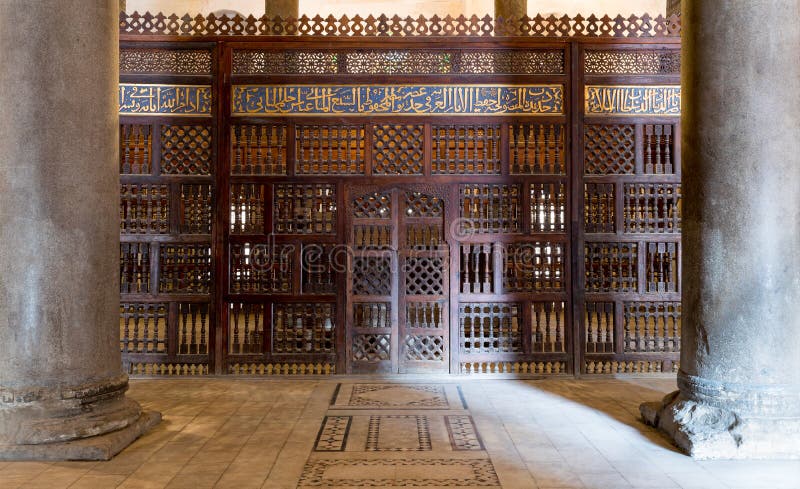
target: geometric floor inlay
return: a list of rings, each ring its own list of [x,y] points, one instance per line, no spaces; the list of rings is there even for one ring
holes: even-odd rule
[[[297,488],[322,487],[340,489],[356,487],[500,487],[498,477],[467,406],[460,386],[452,383],[353,383],[337,384],[313,449],[303,469]]]
[[[298,487],[385,487],[389,486],[410,487],[433,486],[439,487],[468,486],[499,486],[499,480],[490,459],[416,459],[404,458],[391,460],[359,459],[325,459],[311,460],[305,465]]]

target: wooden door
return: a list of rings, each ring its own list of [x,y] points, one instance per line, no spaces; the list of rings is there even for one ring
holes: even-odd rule
[[[347,286],[347,369],[351,372],[390,372],[449,371],[449,246],[446,238],[444,189],[432,189],[428,186],[402,185],[386,189],[358,186],[350,189],[347,233],[350,253]]]

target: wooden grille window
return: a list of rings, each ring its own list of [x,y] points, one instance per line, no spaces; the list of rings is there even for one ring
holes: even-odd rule
[[[437,174],[458,174],[483,175],[500,173],[500,125],[432,125],[432,173]]]
[[[586,233],[615,233],[615,218],[616,214],[615,185],[612,183],[586,183],[584,186],[584,221]]]
[[[251,304],[249,303],[231,303],[228,310],[229,318],[229,353],[234,354],[259,354],[263,353],[264,331],[265,305],[260,303]]]
[[[146,293],[150,293],[150,247],[149,243],[120,243],[120,293],[127,294]]]
[[[233,234],[262,234],[264,231],[264,186],[257,184],[231,184],[230,207],[230,232]]]
[[[626,352],[680,352],[681,322],[681,302],[625,302],[623,307],[624,315],[624,344]]]
[[[120,234],[164,234],[169,232],[169,191],[167,185],[127,184],[120,184]]]
[[[521,193],[519,185],[494,184],[476,184],[460,186],[461,200],[460,204],[461,230],[463,234],[478,233],[520,233],[520,201]]]
[[[159,292],[166,293],[177,293],[206,294],[210,292],[212,256],[210,246],[205,244],[181,244],[177,245],[169,244],[162,244],[159,253],[160,274],[159,281]]]
[[[391,359],[391,334],[355,334],[352,339],[352,360],[359,362],[377,362]]]
[[[566,351],[565,329],[566,325],[565,308],[565,302],[551,302],[535,302],[531,303],[531,318],[532,322],[531,331],[531,349],[533,353],[562,353]]]
[[[633,183],[624,185],[624,225],[626,233],[680,233],[682,220],[681,211],[681,185],[668,183]]]
[[[353,306],[353,319],[355,328],[387,328],[391,327],[391,303],[385,302],[371,302],[369,303],[355,303]]]
[[[445,341],[443,335],[406,335],[404,342],[404,358],[411,361],[442,362],[447,361]]]
[[[130,174],[135,175],[146,175],[151,173],[152,135],[152,127],[149,125],[133,124],[120,124],[120,174],[126,175]]]
[[[647,174],[673,174],[675,171],[674,158],[674,142],[673,133],[674,129],[672,125],[661,125],[645,124],[643,133],[644,141],[644,172]]]
[[[504,248],[503,289],[507,292],[563,291],[565,286],[564,267],[564,244],[550,242],[508,243]]]
[[[462,244],[460,248],[460,290],[462,294],[485,294],[497,292],[494,277],[495,256],[492,244]]]
[[[448,270],[445,262],[445,258],[434,256],[414,256],[405,258],[405,295],[442,295],[445,293],[444,286],[444,275]]]
[[[350,174],[363,174],[365,166],[365,130],[363,125],[345,125],[341,126],[321,125],[295,125],[295,156],[296,174],[323,175]]]
[[[419,175],[423,174],[424,138],[423,125],[375,125],[373,129],[373,160],[372,173],[376,175]]]
[[[167,321],[168,315],[167,304],[161,303],[120,303],[120,348],[122,353],[165,353],[167,349]]]
[[[276,234],[336,234],[336,184],[276,184],[274,188],[274,226]]]
[[[211,234],[212,222],[212,186],[207,184],[182,184],[181,189],[180,230],[185,234]]]
[[[442,236],[442,225],[416,224],[408,224],[406,227],[406,245],[408,249],[421,250],[436,250],[445,245],[444,236]]]
[[[161,173],[173,175],[210,175],[212,168],[212,154],[211,131],[210,127],[204,126],[176,126],[166,125],[161,127]]]
[[[293,265],[292,260],[294,249],[292,245],[277,245],[255,244],[246,242],[230,244],[230,292],[234,294],[255,293],[290,293],[292,289]]]
[[[520,124],[509,124],[509,147],[510,169],[512,174],[555,174],[562,175],[566,174],[565,153],[565,131],[562,124]]]
[[[565,232],[565,224],[567,219],[566,212],[566,203],[567,199],[564,184],[560,182],[555,182],[551,183],[531,183],[530,185],[531,232]]]
[[[515,303],[462,303],[459,307],[459,317],[461,350],[463,354],[486,353],[509,353],[520,352],[522,348],[520,316],[520,305]]]
[[[601,175],[608,174],[633,174],[635,169],[635,146],[634,137],[635,133],[633,125],[603,125],[585,124],[585,130],[584,145],[585,173]]]
[[[391,196],[387,193],[375,193],[357,197],[353,201],[353,216],[356,218],[387,219],[391,219]]]
[[[444,201],[440,198],[419,192],[407,192],[405,195],[405,211],[407,217],[442,217],[444,210]]]
[[[672,242],[646,242],[647,252],[646,272],[647,282],[646,291],[649,293],[664,293],[677,291],[678,275],[678,243]]]
[[[177,303],[178,332],[178,354],[208,354],[208,349],[209,315],[209,303]]]
[[[637,255],[637,245],[633,243],[585,243],[585,288],[587,292],[636,292],[638,280]]]
[[[615,305],[613,302],[587,302],[585,305],[585,331],[586,353],[614,353],[614,345]]]
[[[336,318],[335,311],[335,305],[331,303],[294,303],[290,304],[273,304],[273,333],[272,352],[277,354],[284,353],[335,353],[335,347],[334,343]]]
[[[392,230],[391,226],[387,226],[369,224],[365,225],[353,225],[354,245],[355,249],[362,250],[370,250],[385,249],[391,246],[392,234]]]
[[[334,261],[336,259],[337,248],[332,245],[309,244],[302,247],[302,293],[310,294],[314,293],[319,294],[335,293],[336,287],[336,275],[335,271],[339,264]],[[341,256],[343,261],[345,256]]]
[[[233,125],[231,129],[232,150],[231,155],[231,175],[285,175],[287,168],[287,125],[283,123],[265,123],[256,125]]]
[[[391,264],[391,259],[387,257],[353,257],[352,282],[352,293],[355,295],[391,295],[392,276],[393,270]]]

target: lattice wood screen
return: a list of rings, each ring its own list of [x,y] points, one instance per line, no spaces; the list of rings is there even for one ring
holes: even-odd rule
[[[680,129],[672,91],[679,82],[679,39],[664,37],[658,43],[634,38],[598,43],[583,35],[560,42],[532,37],[490,41],[455,37],[430,44],[425,36],[366,38],[357,46],[344,35],[282,37],[280,44],[226,34],[225,40],[200,37],[181,40],[124,34],[121,45],[120,192],[121,347],[127,371],[133,374],[321,374],[351,372],[412,372],[555,374],[674,371],[680,345]]]

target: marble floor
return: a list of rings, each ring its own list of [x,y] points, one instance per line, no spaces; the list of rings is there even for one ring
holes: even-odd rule
[[[165,421],[111,461],[50,463],[28,462],[0,462],[0,488],[237,488],[285,489],[370,487],[465,488],[674,488],[697,489],[736,488],[800,488],[800,462],[771,462],[695,461],[677,452],[658,432],[638,422],[638,402],[657,399],[675,387],[674,381],[665,379],[561,380],[528,381],[438,377],[408,377],[398,378],[338,377],[321,380],[286,379],[266,380],[216,379],[132,380],[130,395],[148,409],[162,411]]]

